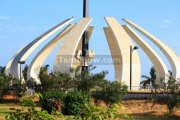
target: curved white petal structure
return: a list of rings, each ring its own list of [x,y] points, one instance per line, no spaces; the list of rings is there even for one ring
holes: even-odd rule
[[[126,25],[124,26],[123,27],[131,38],[139,45],[137,46],[140,46],[147,55],[153,64],[154,67],[156,71],[157,79],[157,81],[159,84],[161,79],[166,79],[168,72],[168,70],[166,66],[162,60],[159,56],[145,41],[136,33],[134,33],[136,32],[132,30],[129,26]]]
[[[115,79],[116,81],[120,81],[121,79],[122,74],[121,72],[121,68],[122,70],[121,65],[122,59],[120,55],[120,49],[117,41],[113,34],[113,33],[110,27],[104,27],[104,31],[107,39],[108,44],[111,54],[113,60],[115,75]]]
[[[116,66],[118,64],[115,64],[115,72],[117,68],[116,67],[120,67],[117,69],[120,71],[116,72],[116,74],[120,74],[115,76],[118,78],[118,81],[126,83],[129,87],[130,83],[130,46],[133,46],[133,44],[131,41],[131,39],[123,28],[118,22],[115,18],[109,17],[105,17],[105,19],[111,30],[113,36],[112,38],[114,39],[110,39],[109,42],[113,46],[111,47],[110,47],[112,54],[112,55],[119,56],[120,60],[121,60],[120,65]],[[132,89],[139,89],[138,87],[140,83],[140,62],[139,57],[136,51],[133,51],[132,58],[133,58],[132,63]],[[116,47],[112,47],[116,44],[117,44]],[[112,49],[117,48],[114,50]],[[107,32],[106,34],[108,34]]]
[[[18,50],[17,52],[8,62],[6,66],[5,72],[7,76],[8,74],[9,76],[10,70],[10,68],[12,63],[14,59],[24,47],[23,46],[20,50],[19,48],[19,52]]]
[[[29,66],[27,74],[27,78],[28,80],[32,78],[36,81],[37,84],[40,84],[39,75],[40,69],[44,62],[50,54],[55,48],[65,35],[69,33],[70,31],[74,26],[75,25],[70,25],[68,26],[61,32],[48,43],[41,49],[31,62]]]
[[[81,65],[81,60],[79,58],[81,58],[81,56],[78,56],[78,53],[80,51],[81,52],[82,51],[82,37],[79,43],[78,43],[78,47],[76,48],[76,53],[73,59],[73,62],[71,67],[74,68],[75,70],[76,68]],[[92,32],[94,28],[94,26],[88,26],[88,28],[86,30],[88,32],[87,39],[88,39],[88,41],[90,41],[90,39]],[[59,51],[60,52],[60,51]],[[82,53],[81,54],[82,54]]]
[[[154,43],[164,54],[170,63],[171,67],[172,67],[173,77],[177,79],[180,78],[180,61],[178,57],[167,45],[151,34],[139,26],[132,22],[128,20],[124,20],[126,23],[140,32]]]
[[[82,19],[81,19],[71,31],[63,38],[66,42],[63,42],[63,43],[60,48],[55,60],[53,68],[54,73],[55,72],[57,71],[65,73],[65,72],[69,72],[72,67],[73,63],[73,59],[75,55],[76,51],[77,48],[81,38],[85,30],[86,30],[92,19],[93,18],[84,18]]]
[[[40,84],[39,75],[40,69],[44,62],[47,58],[49,55],[55,48],[65,35],[69,33],[70,31],[75,25],[70,25],[67,27],[61,32],[52,40],[45,46],[41,49],[41,50],[34,58],[31,62],[28,69],[27,78],[28,80],[32,78],[36,81],[37,84]],[[90,38],[93,28],[93,26],[89,26],[88,29],[89,33],[88,37],[89,35],[88,39]],[[81,50],[82,44],[82,43],[81,41],[78,45],[77,50]],[[77,62],[73,64],[74,67],[80,65],[81,62],[80,61],[78,65]]]
[[[6,72],[7,75],[10,74],[14,75],[15,77],[20,78],[19,72],[18,61],[22,61],[26,60],[26,59],[39,45],[51,35],[56,32],[56,31],[60,29],[71,22],[71,21],[75,19],[73,18],[69,18],[71,19],[68,19],[57,25],[46,32],[34,40],[26,46],[21,50],[19,51],[17,55],[15,55],[15,57],[9,61],[7,65]]]

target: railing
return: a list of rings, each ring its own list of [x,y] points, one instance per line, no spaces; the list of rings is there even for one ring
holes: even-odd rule
[[[143,91],[150,90],[148,91],[153,90],[153,87],[151,86],[131,86],[132,91],[135,90]],[[128,88],[129,89],[130,89],[129,85]]]

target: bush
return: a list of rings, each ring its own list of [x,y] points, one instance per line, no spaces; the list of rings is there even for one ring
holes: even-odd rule
[[[64,93],[60,91],[52,91],[54,90],[50,91],[43,92],[42,97],[43,95],[42,104],[42,108],[43,110],[47,110],[49,112],[47,113],[52,113],[52,111],[56,111],[61,112],[61,110],[63,105],[63,101],[65,97],[65,93]]]
[[[118,81],[114,81],[112,82],[108,82],[107,85],[105,85],[101,91],[97,92],[94,96],[95,99],[100,99],[105,101],[103,102],[106,102],[108,104],[112,104],[117,103],[121,101],[122,95],[124,95],[127,91],[127,86],[121,83],[116,82]]]
[[[68,92],[66,96],[65,93],[64,93],[60,91],[54,90],[56,91],[49,91],[43,92],[42,97],[43,95],[42,104],[42,110],[45,110],[49,112],[47,113],[52,113],[54,111],[62,112],[67,115],[75,115],[80,114],[82,113],[83,105],[88,102],[89,102],[91,97],[89,93],[87,92],[80,92],[76,91]]]
[[[26,87],[23,83],[23,85],[21,84],[19,79],[16,78],[11,75],[8,75],[8,76],[4,74],[0,74],[0,90],[1,88],[0,93],[0,101],[4,100],[3,99],[3,97],[9,90],[13,90],[19,98],[20,96],[21,98],[22,94],[26,91]]]
[[[170,71],[170,75],[168,80],[166,86],[162,87],[164,88],[164,94],[160,96],[161,95],[157,95],[159,94],[158,91],[152,91],[152,96],[151,100],[155,101],[153,102],[158,102],[162,103],[162,102],[166,104],[170,114],[172,114],[174,112],[174,108],[177,107],[177,109],[180,105],[179,99],[178,98],[180,91],[180,84],[176,82],[179,81],[174,78],[173,77],[171,72]]]
[[[65,97],[65,93],[57,90],[51,90],[43,92],[43,94],[42,94],[44,99],[49,99],[62,100],[63,101]]]
[[[178,107],[178,102],[177,95],[173,95],[175,94],[171,95],[171,96],[167,98],[167,106],[169,110],[169,113],[173,113],[174,112],[174,108],[177,107]]]
[[[52,115],[48,114],[47,111],[40,111],[42,112],[32,109],[33,108],[29,108],[28,111],[29,112],[26,112],[20,109],[16,109],[16,112],[9,113],[6,117],[7,120],[55,120]]]
[[[32,99],[31,96],[30,98],[22,99],[20,100],[20,104],[24,107],[20,109],[15,109],[15,112],[13,112],[9,113],[6,117],[7,120],[54,120],[53,116],[47,113],[49,112],[45,111],[39,111],[35,109],[35,104]]]
[[[84,92],[73,91],[71,92],[69,92],[66,96],[64,100],[64,107],[62,112],[64,113],[62,114],[69,115],[78,115],[82,113],[83,112],[83,108],[86,102],[89,103],[90,101],[90,97],[91,99],[90,93],[86,92],[82,93]]]
[[[111,106],[107,108],[103,108],[99,106],[94,106],[89,104],[85,104],[84,113],[85,114],[75,116],[71,119],[75,120],[73,119],[80,120],[117,120],[121,119],[126,120],[124,119],[132,120],[132,117],[130,115],[126,114],[119,114],[119,112],[120,104],[116,104],[112,105]]]

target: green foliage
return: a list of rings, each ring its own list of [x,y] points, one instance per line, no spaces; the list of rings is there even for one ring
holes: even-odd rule
[[[180,86],[177,82],[177,80],[175,78],[170,75],[169,78],[169,79],[167,83],[167,90],[171,92],[177,92]]]
[[[179,106],[179,102],[178,97],[180,94],[180,84],[178,84],[176,79],[174,79],[170,74],[169,79],[167,85],[167,91],[171,93],[171,95],[166,97],[167,102],[167,106],[169,110],[169,113],[173,113],[174,112],[174,108]]]
[[[167,102],[167,106],[170,114],[172,114],[174,112],[174,108],[177,107],[178,107],[178,102],[177,95],[175,94],[170,95],[172,96],[167,96],[166,98]]]
[[[71,70],[70,73],[59,73],[61,72],[52,73],[48,74],[47,71],[47,66],[43,67],[42,67],[41,70],[40,75],[41,85],[38,86],[34,84],[33,80],[31,81],[27,81],[29,82],[28,84],[29,88],[31,86],[36,89],[36,93],[37,91],[37,87],[40,87],[41,89],[41,90],[37,92],[39,92],[51,90],[57,90],[66,92],[74,90],[83,91],[89,91],[93,90],[97,88],[103,84],[105,80],[105,76],[107,73],[108,72],[104,71],[100,73],[94,74],[90,72],[95,68],[93,67],[89,67],[89,71],[83,72],[82,73],[80,68],[78,68],[75,70]]]
[[[39,85],[34,86],[36,87],[36,91],[37,90],[40,88],[42,88],[38,91],[43,92],[41,91],[46,91],[52,89],[53,89],[53,79],[51,75],[45,74],[40,74],[40,76],[41,84]]]
[[[28,112],[27,112],[22,109],[16,109],[16,112],[9,113],[6,117],[7,120],[54,120],[53,116],[47,113],[47,111],[38,111],[34,109],[30,108],[28,110]]]
[[[1,88],[0,93],[0,100],[2,100],[2,97],[6,94],[8,90],[12,90],[17,94],[15,95],[20,95],[24,93],[26,89],[24,84],[23,86],[18,79],[13,77],[12,75],[8,75],[8,76],[3,72],[4,73],[0,74],[0,90]]]
[[[5,75],[5,71],[6,67],[4,66],[5,67],[0,66],[0,76]]]
[[[65,97],[65,93],[61,91],[55,90],[49,90],[47,91],[46,91],[42,93],[43,99],[49,99],[62,100],[63,101]]]
[[[178,98],[179,94],[180,96],[180,85],[174,77],[173,79],[172,72],[170,72],[168,81],[167,82],[166,86],[162,86],[164,87],[159,89],[164,89],[163,93],[164,91],[164,94],[162,95],[160,94],[159,96],[158,91],[153,92],[152,90],[152,100],[154,100],[156,102],[162,102],[166,103],[168,109],[170,114],[172,114],[174,112],[174,108],[177,107],[179,107],[180,103],[179,99]]]
[[[64,107],[62,112],[66,115],[78,115],[82,113],[82,108],[83,110],[84,105],[87,101],[87,104],[90,100],[90,98],[91,98],[89,93],[85,92],[86,93],[75,91],[74,91],[67,93],[67,94],[64,100]]]
[[[116,82],[118,81],[112,81],[114,82],[109,82],[105,83],[108,85],[104,85],[104,86],[101,91],[95,93],[94,97],[97,99],[100,99],[104,101],[108,104],[112,104],[117,103],[121,101],[122,95],[124,95],[127,91],[128,87],[125,85],[121,83]]]
[[[23,107],[24,108],[19,109],[15,109],[15,112],[9,113],[6,117],[7,120],[54,120],[53,116],[47,113],[49,112],[45,111],[39,111],[35,109],[35,104],[30,96],[29,98],[23,99],[20,100],[20,102]]]
[[[89,71],[81,72],[81,69],[71,70],[71,72],[69,73],[48,73],[48,65],[46,66],[41,68],[40,75],[41,84],[36,86],[34,80],[30,80],[28,84],[29,88],[30,87],[35,89],[37,93],[37,90],[42,94],[39,94],[42,102],[42,108],[43,110],[47,110],[47,112],[52,114],[57,113],[61,113],[61,111],[66,115],[74,115],[77,117],[76,118],[81,116],[81,119],[83,116],[90,119],[90,115],[93,119],[115,118],[116,118],[115,112],[113,110],[116,109],[111,107],[106,110],[99,110],[99,107],[95,106],[86,106],[88,105],[91,98],[91,96],[90,92],[97,93],[98,99],[102,99],[103,100],[107,103],[113,105],[111,104],[117,103],[121,100],[121,96],[127,92],[127,86],[123,84],[116,82],[110,82],[105,79],[107,72],[105,71],[95,74],[91,73],[91,71],[96,67],[89,67]],[[42,89],[39,90],[37,89],[38,87]],[[97,116],[102,116],[100,117]]]
[[[67,91],[70,89],[74,89],[74,83],[72,75],[71,74],[73,73],[65,73],[55,72],[57,73],[52,73],[50,74],[53,82],[52,84],[53,90],[54,88],[59,90],[62,91],[66,92]]]
[[[36,81],[35,83],[34,79],[29,79],[31,80],[27,80],[26,83],[26,84],[29,89],[33,89],[37,92],[39,91],[37,90],[36,89]]]
[[[90,72],[96,67],[89,67],[89,71],[83,72],[79,69],[73,70],[69,73],[48,73],[48,69],[49,65],[45,65],[47,66],[42,67],[40,71],[40,76],[41,84],[37,86],[33,79],[27,81],[28,88],[34,89],[39,92],[35,94],[40,98],[40,102],[42,102],[42,112],[36,110],[36,105],[31,97],[30,98],[20,99],[20,104],[24,107],[21,109],[16,109],[16,111],[7,115],[6,119],[11,120],[17,120],[21,119],[30,120],[36,119],[41,120],[54,120],[53,116],[50,113],[57,116],[61,119],[68,120],[72,119],[83,120],[83,119],[90,120],[94,120],[115,119],[120,118],[131,119],[130,115],[124,114],[118,114],[119,105],[113,105],[113,103],[117,103],[121,100],[121,96],[127,92],[127,86],[123,84],[116,82],[108,82],[105,78],[107,72],[105,71],[95,74]],[[96,99],[101,99],[110,105],[107,109],[103,109],[97,106],[90,106],[91,93],[92,91],[101,96]],[[10,86],[15,86],[19,89],[19,81],[13,80],[15,82]],[[13,78],[4,77],[3,79],[7,79],[11,81]],[[24,69],[24,75],[25,77],[28,69]],[[8,89],[10,84],[6,80]],[[63,116],[62,112],[63,113],[69,116]],[[1,85],[4,89],[6,85]]]
[[[85,104],[84,112],[85,113],[78,116],[75,116],[74,119],[81,120],[85,120],[83,119],[88,120],[110,120],[121,119],[119,118],[125,119],[132,120],[131,116],[130,116],[126,114],[119,114],[119,106],[120,106],[119,104],[115,104],[111,106],[106,109],[102,108],[98,106],[94,106],[87,104]]]
[[[27,73],[29,66],[27,65],[26,64],[22,72],[23,74],[24,79],[27,81]]]
[[[48,71],[49,65],[44,65],[46,66],[42,66],[40,70],[39,76],[41,84],[36,84],[36,82],[32,79],[30,80],[28,84],[30,86],[27,86],[33,88],[36,92],[40,92],[47,91],[49,89],[53,89],[53,84],[52,86],[53,82],[51,74],[48,74]]]
[[[147,83],[148,85],[152,85],[153,88],[156,89],[156,70],[153,68],[155,67],[151,67],[150,71],[149,75],[150,73],[150,77],[149,77],[145,75],[140,76],[146,80],[141,81],[140,85],[141,84],[142,84],[144,88],[145,86],[146,88]]]
[[[99,73],[95,74],[91,73],[92,70],[96,68],[95,67],[89,66],[89,70],[87,71],[82,72],[78,72],[79,70],[77,69],[74,76],[73,80],[75,81],[75,87],[76,87],[78,91],[88,91],[95,90],[97,88],[101,87],[102,84],[106,81],[105,78],[106,74],[108,74],[108,72],[107,71],[103,71]]]
[[[60,91],[56,91],[51,90],[43,92],[41,99],[42,104],[42,108],[43,110],[47,110],[49,112],[47,113],[57,112],[55,111],[61,112],[62,107],[63,105],[63,101],[65,98],[65,93],[64,93]]]
[[[30,98],[26,99],[28,98],[21,98],[19,101],[21,106],[22,105],[24,107],[30,107],[34,108],[36,105],[32,99]]]

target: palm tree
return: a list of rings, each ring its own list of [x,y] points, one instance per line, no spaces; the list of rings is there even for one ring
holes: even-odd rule
[[[5,65],[4,67],[0,66],[0,75],[5,75]]]
[[[150,71],[149,75],[150,73],[150,77],[149,77],[145,75],[140,76],[146,80],[141,81],[140,84],[142,84],[143,87],[146,87],[146,85],[152,85],[153,88],[157,87],[155,86],[156,78],[156,69],[155,71],[154,67],[151,67]]]
[[[46,65],[42,67],[41,67],[40,71],[40,75],[48,75],[48,73],[49,65],[48,64]]]

